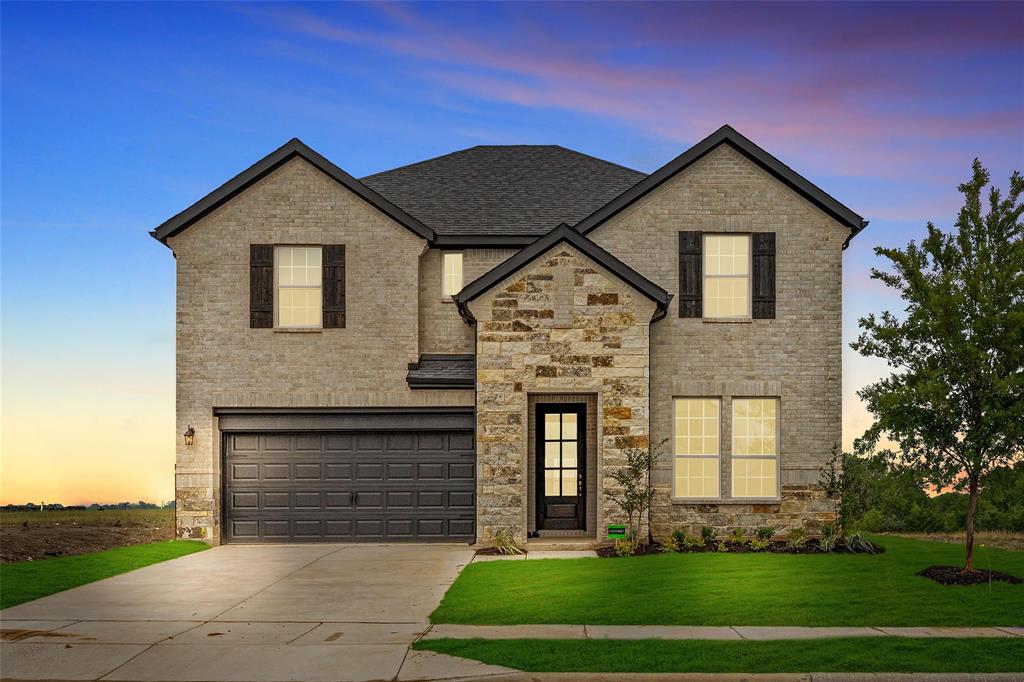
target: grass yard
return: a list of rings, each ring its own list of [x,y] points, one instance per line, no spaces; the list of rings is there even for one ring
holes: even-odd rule
[[[413,648],[479,660],[489,664],[505,666],[532,672],[694,672],[717,673],[822,672],[874,672],[963,673],[1018,672],[1024,670],[1024,638],[950,638],[922,639],[865,637],[809,640],[758,641],[658,640],[519,640],[445,639],[419,641]]]
[[[490,624],[617,624],[863,626],[1008,626],[1024,624],[1024,586],[998,582],[972,586],[943,586],[914,574],[933,564],[962,565],[962,546],[887,536],[872,538],[888,550],[880,555],[815,554],[807,555],[765,554],[667,554],[619,559],[591,559],[531,561],[503,561],[472,563],[462,572],[431,617],[434,623]],[[990,568],[1024,577],[1024,553],[978,546],[975,567]]]
[[[124,510],[61,510],[39,511],[0,511],[0,526],[43,525],[78,525],[99,526],[122,525],[173,525],[175,513],[173,509],[128,509]]]
[[[0,565],[0,609],[8,607],[149,565],[190,554],[208,548],[207,544],[196,541],[166,541],[157,543],[136,545],[74,556]]]

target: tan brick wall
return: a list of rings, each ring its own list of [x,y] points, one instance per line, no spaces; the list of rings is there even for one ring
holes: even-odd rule
[[[441,296],[441,255],[445,250],[432,248],[425,251],[420,258],[419,302],[421,323],[419,333],[421,353],[440,353],[463,354],[474,353],[474,329],[461,318],[455,305],[450,299],[444,301]],[[463,282],[468,284],[514,254],[518,249],[488,249],[459,249],[463,254]]]
[[[179,534],[219,541],[220,447],[213,408],[234,406],[301,407],[473,405],[473,391],[411,391],[406,384],[407,363],[419,358],[419,262],[427,242],[393,221],[303,161],[296,158],[169,241],[177,260],[177,434],[191,424],[196,430],[195,445],[186,448],[178,436],[176,474]],[[289,332],[249,328],[249,247],[251,243],[302,244],[342,243],[346,245],[347,327],[311,332]]]
[[[670,499],[671,462],[666,459],[655,478],[661,492],[653,517],[656,532],[663,533],[678,525],[754,526],[759,524],[798,525],[802,520],[823,521],[826,507],[813,486],[833,444],[841,440],[841,373],[842,243],[850,232],[727,145],[720,147],[590,234],[593,240],[674,295],[678,290],[678,231],[691,230],[710,232],[775,232],[777,241],[777,319],[732,323],[720,323],[678,318],[678,301],[673,301],[667,317],[651,326],[652,442],[672,437],[672,396],[722,396],[722,493],[728,498],[730,487],[730,396],[771,395],[781,398],[781,505],[724,502],[712,505],[674,505]]]
[[[612,484],[608,474],[624,463],[624,450],[631,446],[646,446],[648,433],[649,333],[654,304],[569,246],[561,244],[500,283],[469,305],[477,320],[477,366],[478,540],[485,543],[494,531],[507,528],[522,543],[527,533],[528,496],[533,492],[528,480],[528,396],[540,393],[597,395],[598,484],[602,490]],[[611,508],[598,491],[596,525],[623,520],[620,510]]]

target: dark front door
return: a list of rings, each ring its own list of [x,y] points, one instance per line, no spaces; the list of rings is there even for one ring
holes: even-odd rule
[[[586,406],[582,404],[538,404],[536,410],[537,530],[585,530],[585,520]]]

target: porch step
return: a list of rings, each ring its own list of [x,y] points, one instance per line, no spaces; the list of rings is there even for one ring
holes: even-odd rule
[[[592,550],[600,546],[600,543],[595,536],[577,537],[548,537],[532,538],[528,539],[525,547],[528,552],[535,551],[563,551]]]

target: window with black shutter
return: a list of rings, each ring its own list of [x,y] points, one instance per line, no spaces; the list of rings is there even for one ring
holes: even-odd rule
[[[697,231],[680,231],[679,236],[679,290],[678,294],[679,308],[679,318],[700,318],[702,314],[702,233]]]
[[[272,328],[274,321],[274,246],[270,244],[250,244],[250,328]]]
[[[345,258],[345,244],[331,244],[323,246],[323,258],[322,262],[323,274],[322,278],[323,296],[323,328],[344,328],[346,324]]]
[[[775,233],[754,233],[752,241],[753,278],[752,287],[752,317],[758,319],[774,319],[776,315],[775,272],[776,237]]]

